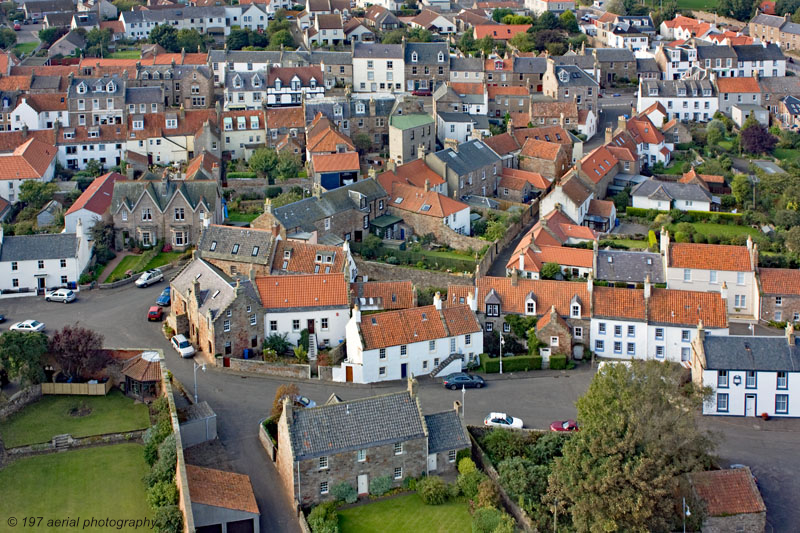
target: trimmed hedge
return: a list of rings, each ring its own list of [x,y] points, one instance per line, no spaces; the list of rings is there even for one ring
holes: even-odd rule
[[[550,360],[550,369],[562,370],[567,368],[567,360],[566,355],[560,354],[551,355]]]
[[[503,357],[503,372],[538,370],[542,369],[542,360],[541,356],[520,355],[520,356]],[[484,373],[499,373],[500,362],[498,358],[491,359],[487,357],[484,361]]]
[[[657,250],[659,245],[656,235],[654,230],[650,230],[648,233],[648,239],[649,247],[654,250]]]
[[[707,222],[714,216],[720,223],[741,224],[742,213],[713,212],[705,211],[687,211],[681,213],[681,221],[688,222]],[[658,214],[670,214],[670,211],[661,211],[654,209],[637,208],[629,206],[626,209],[626,216],[645,218],[649,220],[654,220]]]
[[[230,172],[225,176],[229,179],[256,179],[258,175],[254,172]]]

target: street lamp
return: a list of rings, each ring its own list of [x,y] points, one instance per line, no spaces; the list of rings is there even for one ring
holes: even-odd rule
[[[683,533],[687,532],[686,531],[686,518],[691,516],[691,513],[688,505],[686,504],[685,497],[683,499]]]
[[[462,416],[462,419],[465,420],[465,386],[466,385],[462,384],[462,408],[461,412]]]
[[[194,402],[196,405],[198,401],[197,386],[197,371],[199,367],[204,373],[206,370],[206,363],[199,364],[193,361],[194,369]]]
[[[502,354],[503,346],[505,342],[502,333],[500,333],[500,354],[499,369],[499,373],[503,375],[503,367]]]

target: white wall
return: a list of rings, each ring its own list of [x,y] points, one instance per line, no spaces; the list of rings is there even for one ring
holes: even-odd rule
[[[787,417],[800,417],[800,402],[793,398],[792,391],[797,391],[800,387],[800,372],[787,372],[788,389],[782,390],[777,390],[777,372],[757,371],[756,376],[756,388],[746,388],[746,372],[728,370],[728,388],[717,388],[718,370],[703,370],[703,385],[713,388],[713,393],[710,399],[703,407],[703,414],[712,415],[745,416],[745,395],[756,394],[755,416],[759,416],[766,411],[770,416]],[[789,394],[788,413],[782,414],[775,414],[775,394]],[[728,412],[717,412],[717,393],[728,393]],[[742,380],[737,387],[734,382],[735,375]]]
[[[582,205],[575,205],[572,201],[563,191],[559,186],[555,186],[540,202],[540,213],[545,216],[555,209],[557,204],[561,204],[562,212],[577,224],[581,224],[584,216],[587,211],[590,202],[595,196],[591,192]]]
[[[16,203],[18,201],[20,190],[20,186],[27,180],[21,179],[17,180],[4,180],[0,181],[0,196],[12,204]],[[36,181],[47,182],[52,181],[54,176],[56,159],[55,157],[41,179],[36,179]],[[0,156],[0,165],[3,165],[3,158]]]
[[[59,164],[66,168],[73,168],[73,162],[78,166],[74,167],[80,170],[85,169],[89,161],[96,160],[102,164],[107,170],[122,161],[124,142],[99,142],[95,144],[82,143],[70,144],[62,144],[70,142],[60,139],[57,148],[57,159]],[[77,152],[70,154],[66,153],[70,148],[74,148]],[[135,151],[143,153],[142,149],[133,149]],[[136,144],[132,140],[130,144]]]
[[[61,267],[61,258],[44,260],[44,268],[40,269],[38,265],[38,260],[22,261],[17,262],[17,269],[12,271],[12,261],[5,261],[0,263],[0,290],[17,290],[26,288],[35,291],[38,286],[37,278],[44,277],[46,288],[51,288],[64,286],[69,282],[78,282],[80,275],[88,263],[90,256],[88,247],[84,238],[75,256],[62,258],[66,260],[65,267]],[[18,286],[14,286],[14,279],[18,280]],[[66,282],[62,281],[62,276],[66,276]]]
[[[471,138],[472,129],[473,125],[472,122],[446,122],[439,116],[437,116],[437,138],[439,142],[444,143],[445,139],[453,139],[457,140],[459,144],[464,143]]]
[[[455,231],[466,235],[470,235],[470,208],[468,207],[447,217],[446,224]]]
[[[378,91],[387,92],[403,92],[405,85],[405,70],[403,58],[394,58],[390,59],[376,58],[369,59],[365,58],[353,58],[353,92],[374,92]],[[392,62],[392,69],[387,68],[388,62]],[[372,68],[367,67],[372,62]]]
[[[644,196],[633,196],[632,200],[632,204],[634,208],[653,209],[667,211],[673,208],[685,211],[693,210],[696,211],[711,211],[711,206],[710,202],[692,201],[690,206],[685,200],[676,200],[672,203],[662,200],[654,200]]]
[[[758,316],[756,305],[758,296],[756,291],[755,272],[744,272],[744,285],[737,284],[738,272],[728,271],[716,271],[716,283],[711,283],[711,270],[690,269],[690,281],[684,281],[684,269],[669,267],[666,270],[666,278],[667,288],[672,289],[689,290],[707,292],[720,292],[722,283],[727,283],[727,310],[729,314],[735,314],[753,316]],[[740,305],[737,310],[735,295],[742,295],[746,296],[744,308]]]
[[[102,216],[92,211],[85,209],[81,209],[65,216],[65,233],[75,233],[78,222],[80,219],[84,230],[85,235],[89,235],[94,224],[98,221],[102,219]]]
[[[663,361],[676,362],[682,362],[682,354],[684,354],[685,361],[691,361],[691,342],[697,334],[697,326],[672,326],[656,324],[648,324],[647,329],[647,358]],[[705,330],[708,335],[728,335],[728,328],[706,328]],[[663,346],[664,350],[663,357],[656,355],[658,346]],[[657,329],[663,329],[663,336],[657,339],[656,337]],[[684,340],[683,335],[684,330],[688,332],[688,339]]]
[[[303,329],[307,329],[308,320],[313,319],[315,324],[314,328],[318,344],[322,345],[327,338],[330,346],[335,346],[345,339],[345,327],[349,318],[349,311],[347,307],[332,309],[300,311],[274,312],[267,311],[264,318],[265,338],[275,333],[281,334],[288,333],[288,340],[296,346],[300,338],[300,334]],[[322,318],[328,318],[328,329],[322,330]],[[293,328],[293,320],[300,320],[300,325],[298,329]],[[270,326],[272,321],[277,321],[277,330],[273,331]]]
[[[590,328],[591,348],[597,356],[602,357],[621,359],[647,359],[647,326],[645,322],[629,320],[613,320],[597,318],[592,318]],[[614,342],[622,342],[620,354],[614,351]],[[634,336],[628,336],[628,326],[634,327]],[[628,346],[631,342],[634,346],[634,354],[628,353]],[[615,336],[615,326],[619,326],[621,330],[621,336]],[[597,340],[603,341],[603,351],[597,348]],[[605,324],[605,333],[600,332],[600,324]]]

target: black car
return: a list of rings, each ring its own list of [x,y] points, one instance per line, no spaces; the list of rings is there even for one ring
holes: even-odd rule
[[[455,373],[445,377],[443,383],[445,387],[451,390],[459,389],[463,387],[468,388],[482,388],[486,384],[482,377],[465,373]]]

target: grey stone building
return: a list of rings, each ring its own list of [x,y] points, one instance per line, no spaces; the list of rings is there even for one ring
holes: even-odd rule
[[[227,274],[234,276],[240,275],[249,276],[251,272],[257,276],[271,275],[271,266],[277,245],[276,235],[270,230],[219,225],[209,225],[203,229],[201,236],[197,244],[196,256],[208,262]]]
[[[592,50],[592,54],[601,73],[600,82],[601,87],[605,88],[610,86],[618,80],[625,81],[635,81],[637,78],[637,64],[636,59],[632,50],[625,48],[597,48]]]
[[[182,65],[169,64],[165,65],[137,65],[135,79],[129,83],[144,87],[160,86],[164,89],[163,105],[167,107],[183,105],[184,109],[196,109],[212,107],[214,103],[214,83],[212,71],[207,65]]]
[[[336,402],[309,409],[295,408],[286,399],[278,427],[277,469],[286,490],[295,501],[305,508],[333,498],[332,488],[341,483],[349,483],[361,496],[369,493],[370,483],[379,478],[389,478],[393,487],[400,487],[406,477],[454,471],[457,451],[471,447],[458,410],[424,416],[415,391],[416,381],[411,378],[407,391],[380,395],[351,401]]]
[[[127,77],[75,78],[70,73],[67,94],[67,102],[70,125],[75,126],[110,124],[123,124],[127,83]]]
[[[765,531],[766,519],[766,507],[749,467],[696,472],[687,475],[694,498],[701,501],[705,511],[701,531],[705,533],[723,533],[733,531],[747,533],[760,533]]]
[[[599,84],[580,67],[569,65],[557,65],[553,59],[547,59],[547,69],[543,78],[543,93],[548,96],[558,101],[574,101],[579,109],[598,110],[597,103],[599,88]]]
[[[398,165],[407,163],[417,158],[420,147],[424,147],[424,151],[429,151],[436,147],[436,129],[433,117],[424,113],[397,115],[391,117],[389,127],[389,149],[390,159]]]
[[[494,196],[497,190],[497,186],[502,168],[502,160],[484,142],[477,140],[471,140],[461,144],[454,144],[440,151],[430,154],[425,154],[425,161],[428,166],[447,181],[449,194],[453,198],[458,199],[466,195]]]
[[[420,93],[428,92],[432,93],[435,88],[449,79],[450,60],[449,55],[449,47],[447,43],[418,43],[405,43],[404,48],[406,90],[410,92],[416,91]]]
[[[150,87],[128,87],[125,92],[125,107],[128,115],[155,113],[160,113],[164,111],[165,100],[163,87],[158,86]]]
[[[311,123],[317,113],[321,113],[332,122],[336,124],[339,132],[354,140],[359,134],[367,135],[370,139],[373,150],[383,150],[389,143],[389,118],[396,103],[395,97],[390,94],[382,94],[360,95],[347,94],[343,96],[327,96],[323,98],[307,99],[303,102],[304,114],[306,123]]]
[[[800,323],[800,271],[794,269],[758,268],[758,280],[761,304],[760,309],[761,319],[767,322],[772,321],[779,322]]]

